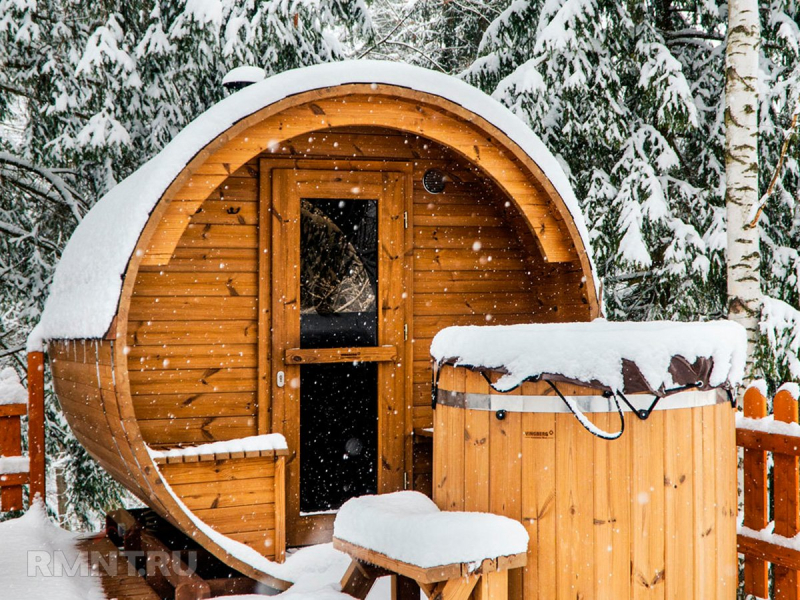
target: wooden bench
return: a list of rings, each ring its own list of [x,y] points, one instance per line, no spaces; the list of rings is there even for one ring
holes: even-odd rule
[[[351,556],[352,561],[341,582],[342,592],[364,600],[378,577],[392,575],[396,577],[394,598],[414,598],[414,587],[418,586],[430,600],[466,600],[471,597],[477,600],[508,600],[508,570],[526,566],[527,554],[523,553],[483,560],[479,565],[472,563],[456,563],[426,568],[391,558],[385,555],[333,537],[334,548]],[[409,580],[417,585],[408,587]],[[404,588],[404,592],[399,592],[398,588]]]
[[[150,454],[165,482],[169,484],[173,492],[195,516],[217,531],[252,548],[270,560],[282,563],[285,558],[285,466],[289,452],[281,435],[278,447],[258,438],[272,437],[265,435],[191,446],[150,448]]]

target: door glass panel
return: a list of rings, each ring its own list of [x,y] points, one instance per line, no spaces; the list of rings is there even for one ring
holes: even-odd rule
[[[305,513],[337,509],[348,499],[357,496],[377,493],[377,397],[378,363],[363,362],[359,363],[338,363],[301,366],[300,435],[301,450],[300,481],[300,512]]]
[[[377,270],[377,200],[356,200],[302,199],[301,206],[301,308],[300,325],[301,348],[315,348],[377,345]]]
[[[378,249],[377,200],[302,199],[300,224],[301,290],[300,339],[302,348],[328,348],[378,345]],[[337,509],[350,497],[377,493],[377,411],[378,367],[376,363],[334,363],[300,366],[300,512],[307,513]]]

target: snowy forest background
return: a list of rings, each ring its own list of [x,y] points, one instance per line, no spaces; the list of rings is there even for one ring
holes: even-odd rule
[[[37,320],[56,262],[73,229],[101,195],[156,153],[191,120],[225,95],[220,80],[233,66],[258,65],[271,74],[306,65],[352,58],[373,58],[412,63],[458,76],[497,98],[528,123],[558,157],[570,177],[587,218],[609,320],[726,318],[724,101],[727,4],[713,0],[188,0],[174,2],[83,0],[0,0],[0,367],[11,365],[23,376],[25,337]],[[793,0],[760,1],[762,40],[759,66],[760,178],[762,194],[770,187],[782,150],[786,156],[760,218],[763,306],[755,375],[774,385],[800,378],[800,170],[796,129],[800,83],[800,2]],[[88,526],[126,495],[87,455],[68,430],[51,395],[48,400],[48,453],[64,494],[60,517],[70,527]]]

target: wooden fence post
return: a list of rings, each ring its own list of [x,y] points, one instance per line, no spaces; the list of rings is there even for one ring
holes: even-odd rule
[[[762,530],[768,523],[767,452],[745,447],[743,460],[744,508],[744,526],[757,531]],[[768,598],[768,563],[764,560],[746,555],[744,565],[744,592],[760,598]],[[751,387],[745,392],[743,411],[745,417],[755,419],[767,417],[767,400],[757,388]]]
[[[28,359],[28,447],[30,464],[29,481],[30,500],[32,501],[38,493],[44,501],[45,495],[45,445],[44,414],[44,352],[28,352]]]
[[[800,530],[800,515],[798,508],[800,493],[800,479],[798,473],[798,457],[773,452],[773,473],[774,481],[773,485],[775,533],[788,538],[794,537]],[[777,600],[800,600],[800,579],[796,570],[774,565],[775,591]],[[773,402],[774,420],[790,423],[798,423],[798,403],[788,391],[779,391],[775,396]]]

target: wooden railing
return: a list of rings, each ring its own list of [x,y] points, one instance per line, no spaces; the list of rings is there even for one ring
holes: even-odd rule
[[[800,426],[788,425],[798,423],[798,402],[788,390],[779,391],[773,398],[773,415],[776,425],[769,421],[747,421],[767,418],[767,400],[757,388],[750,387],[745,394],[743,415],[746,419],[740,421],[736,431],[737,445],[743,448],[744,501],[743,528],[737,537],[738,551],[744,555],[744,592],[760,598],[770,598],[769,563],[773,565],[772,576],[773,597],[780,600],[800,600],[800,551],[787,547],[788,540],[800,532],[800,475],[798,471],[798,458],[800,454]],[[772,489],[770,494],[767,453],[773,453]],[[770,523],[770,507],[774,524],[773,536],[762,532]]]
[[[43,498],[45,493],[44,398],[44,355],[40,352],[28,353],[28,403],[0,403],[0,457],[13,460],[0,461],[0,511],[24,510],[23,497],[23,485],[28,484],[31,500],[38,494]],[[28,459],[26,464],[22,455],[21,432],[21,419],[27,412],[28,418]]]

